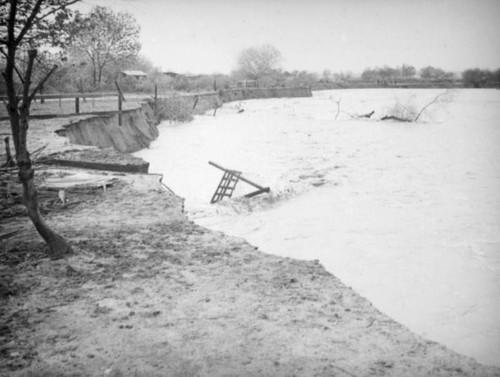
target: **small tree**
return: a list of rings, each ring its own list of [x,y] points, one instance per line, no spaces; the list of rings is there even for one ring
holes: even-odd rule
[[[69,20],[71,12],[67,7],[78,0],[9,0],[0,2],[0,52],[5,58],[6,64],[3,76],[6,84],[7,98],[6,106],[8,111],[16,154],[17,165],[19,170],[18,175],[23,188],[23,197],[27,212],[36,229],[48,245],[52,256],[59,257],[71,253],[71,247],[65,239],[47,226],[40,214],[38,206],[37,190],[34,184],[34,172],[27,146],[28,119],[31,104],[36,94],[57,67],[53,67],[35,83],[37,68],[38,49],[45,44],[55,45],[66,39],[63,33],[65,23]],[[18,83],[20,87],[20,97],[17,91]]]
[[[462,78],[465,86],[478,88],[487,86],[489,83],[493,85],[499,80],[498,73],[498,69],[496,74],[488,70],[482,70],[478,68],[474,69],[468,69],[462,72]]]
[[[416,74],[416,69],[412,66],[405,64],[403,64],[399,69],[401,77],[404,80],[408,80],[413,78]]]
[[[327,69],[323,70],[321,80],[321,81],[326,82],[330,82],[330,81],[332,78],[332,74],[331,70]]]
[[[385,82],[391,82],[395,80],[398,74],[398,70],[390,67],[388,66],[383,66],[385,67],[378,69],[378,73],[381,79]]]
[[[422,80],[436,81],[441,80],[445,76],[445,72],[440,68],[436,68],[431,66],[428,66],[421,69],[420,68],[419,74]]]
[[[94,87],[101,83],[103,79],[103,75],[106,69],[113,65],[117,65],[119,70],[124,63],[127,64],[130,60],[135,59],[141,47],[139,40],[140,34],[140,27],[135,19],[131,14],[122,12],[116,13],[108,7],[97,6],[91,9],[90,14],[83,16],[78,14],[70,28],[72,38],[71,47],[82,53],[91,68],[92,80]]]
[[[379,74],[377,69],[366,68],[362,73],[361,77],[363,81],[367,81],[368,82],[372,81],[377,81],[379,78]]]
[[[285,72],[283,75],[284,79],[284,83],[288,86],[311,86],[315,85],[318,81],[318,76],[315,72],[302,71],[295,70],[291,72]]]
[[[242,51],[239,56],[237,61],[238,69],[245,78],[261,82],[278,70],[282,59],[281,53],[272,45],[267,44],[260,47],[249,48]]]

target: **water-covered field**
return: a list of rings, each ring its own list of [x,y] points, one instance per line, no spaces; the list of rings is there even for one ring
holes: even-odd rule
[[[380,309],[418,333],[484,363],[500,365],[500,181],[500,90],[458,90],[448,101],[428,108],[418,123],[378,122],[397,101],[420,108],[441,90],[378,90],[318,91],[312,98],[256,100],[225,104],[213,118],[212,111],[187,124],[161,125],[159,137],[149,149],[136,154],[151,162],[150,171],[165,174],[164,182],[179,195],[186,198],[186,210],[199,224],[245,238],[265,252],[301,259],[319,259],[326,268],[371,301]],[[231,169],[241,170],[245,177],[272,189],[271,194],[249,199],[236,199],[213,205],[208,204],[223,173],[208,164],[209,160]],[[241,181],[233,197],[250,192],[254,189]],[[358,119],[351,117],[375,110],[372,119]],[[340,100],[340,114],[335,103]]]

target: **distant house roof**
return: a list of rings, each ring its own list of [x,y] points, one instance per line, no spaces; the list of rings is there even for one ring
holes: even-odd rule
[[[145,77],[149,76],[145,73],[141,71],[135,70],[126,70],[120,72],[125,76],[131,76],[139,78],[140,77]]]
[[[166,75],[170,77],[176,78],[175,77],[179,76],[179,74],[174,72],[162,72]]]
[[[181,74],[174,72],[164,72],[162,73],[170,77],[175,78],[180,77],[184,77],[190,79],[195,79],[201,77],[201,75],[195,75]]]

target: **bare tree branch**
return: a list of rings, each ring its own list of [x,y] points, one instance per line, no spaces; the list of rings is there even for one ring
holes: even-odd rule
[[[23,28],[15,40],[15,44],[18,46],[28,31],[30,30],[37,15],[40,10],[41,5],[43,1],[44,0],[37,0],[36,4],[35,5],[32,10],[31,14],[28,18]],[[13,2],[17,3],[17,1],[16,0]],[[12,9],[12,4],[11,7]]]
[[[37,0],[30,14],[15,41],[16,45],[19,45],[22,40],[25,36],[28,31],[32,28],[35,21],[38,23],[43,20],[55,13],[72,5],[80,1],[81,0],[74,0],[64,3],[57,7],[52,8],[51,10],[44,14],[40,16],[39,14],[41,9],[42,4],[44,0]],[[13,1],[17,6],[17,0]]]
[[[76,3],[82,1],[80,0],[73,0],[64,4],[57,8],[53,8],[53,9],[37,19],[37,21],[41,21],[48,17],[49,16]]]
[[[17,66],[18,65],[14,65],[13,67],[18,77],[22,83],[23,85],[24,83],[24,78],[22,74],[19,70]]]
[[[438,102],[444,97],[449,94],[449,91],[448,90],[444,92],[437,95],[428,103],[420,110],[414,120],[415,122],[418,121],[419,118],[428,107]]]
[[[29,106],[29,91],[31,83],[31,79],[33,70],[34,62],[37,55],[37,49],[33,49],[28,51],[28,63],[25,75],[25,81],[23,87],[23,105]]]

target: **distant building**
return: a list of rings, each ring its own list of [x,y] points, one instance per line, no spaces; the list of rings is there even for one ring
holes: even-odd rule
[[[238,81],[237,86],[237,87],[244,88],[253,88],[258,87],[258,82],[255,80],[241,80],[243,81]]]
[[[201,77],[201,75],[193,75],[181,74],[174,72],[163,72],[164,75],[174,78],[180,78],[193,79],[197,79]]]
[[[124,77],[134,77],[138,80],[143,77],[145,77],[149,76],[145,73],[141,71],[135,70],[125,70],[120,72],[123,78]]]

